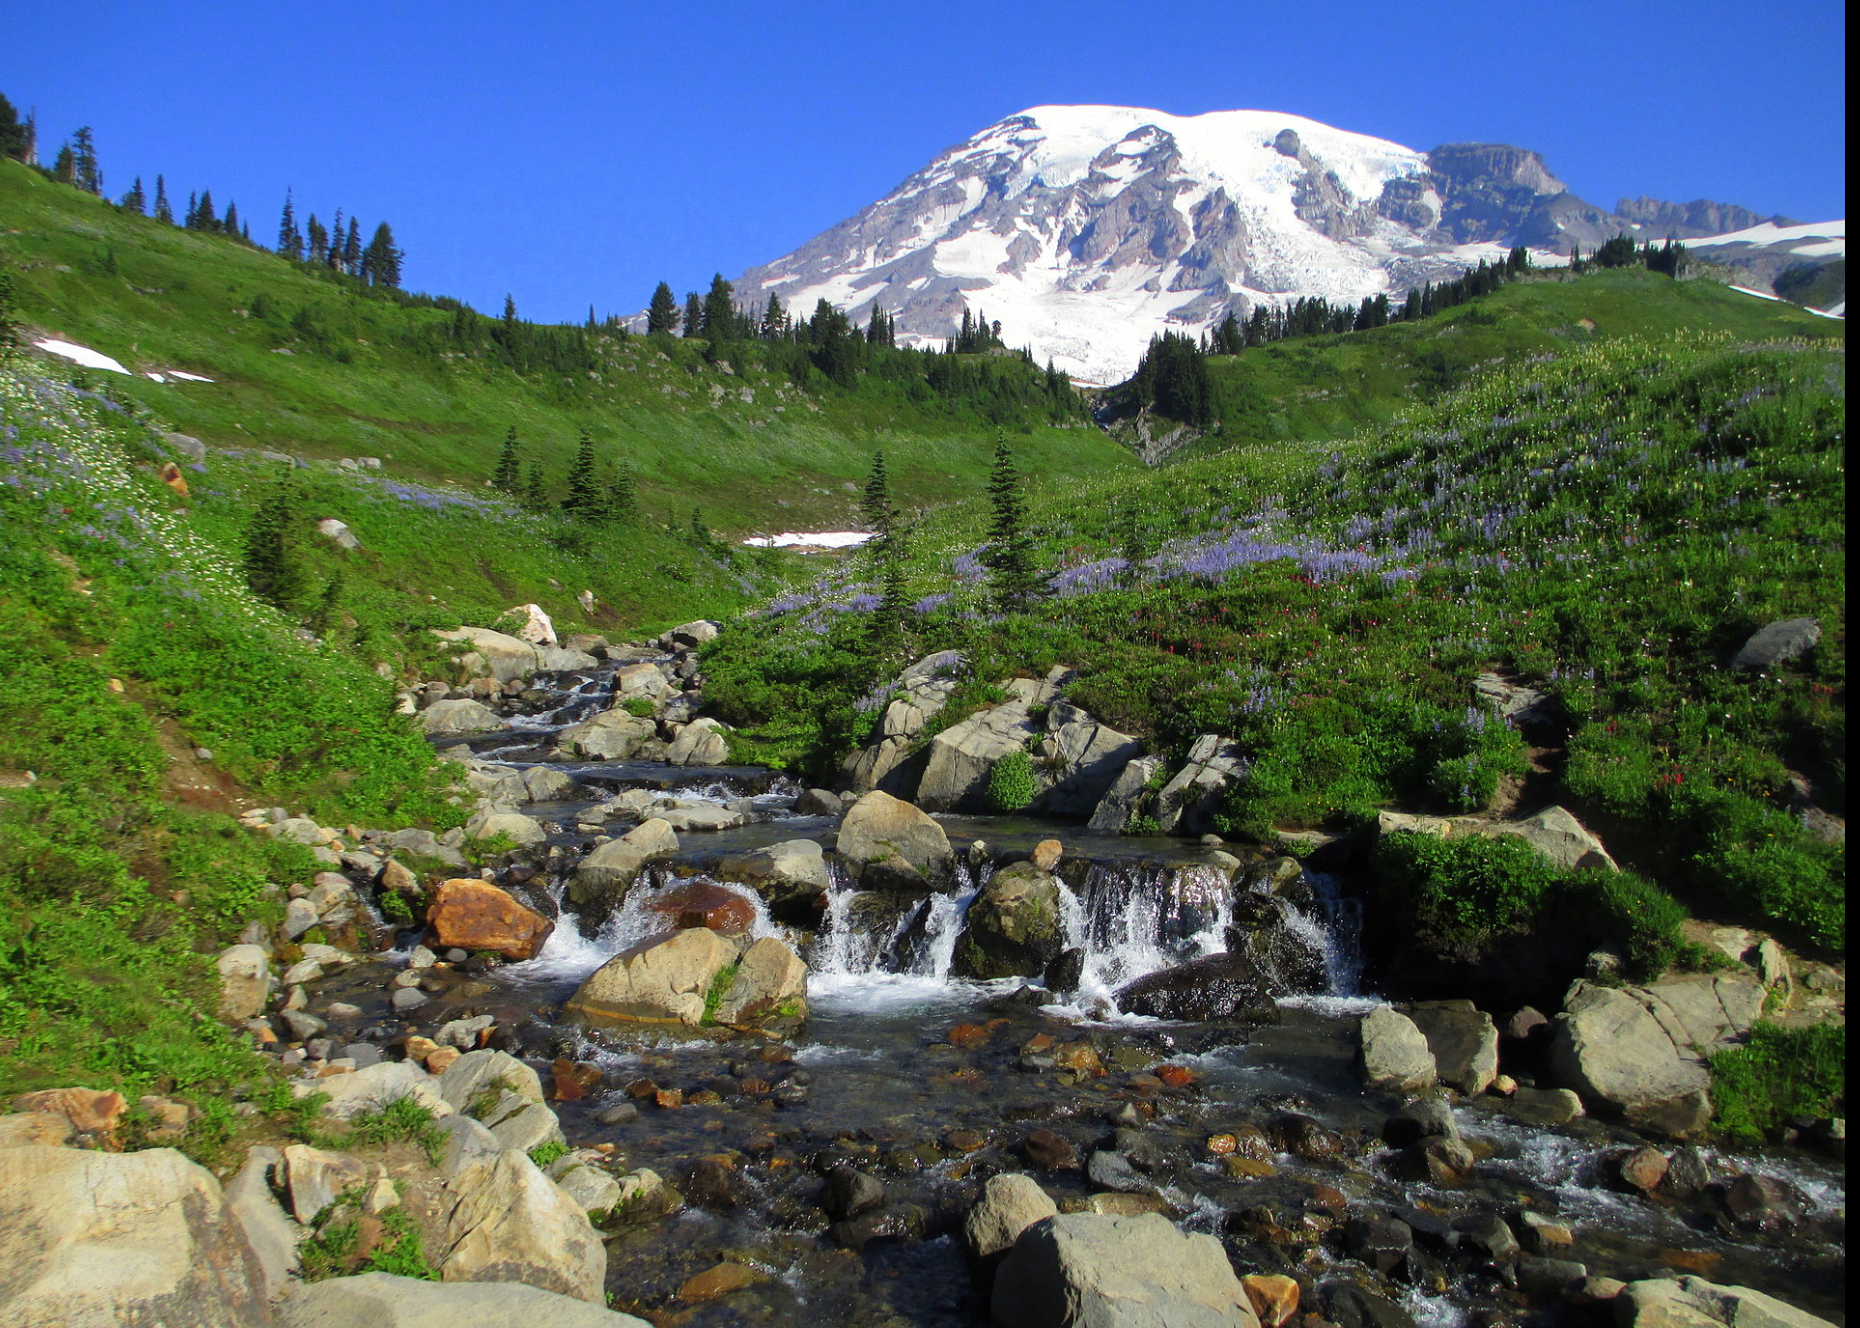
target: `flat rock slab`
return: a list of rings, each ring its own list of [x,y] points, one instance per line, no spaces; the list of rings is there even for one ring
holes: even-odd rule
[[[279,1307],[280,1328],[484,1328],[649,1328],[646,1321],[566,1296],[511,1282],[467,1282],[437,1283],[374,1272],[297,1287]]]

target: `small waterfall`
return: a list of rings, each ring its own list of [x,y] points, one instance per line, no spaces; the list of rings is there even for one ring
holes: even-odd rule
[[[1305,880],[1311,885],[1314,897],[1311,911],[1289,906],[1286,927],[1321,956],[1327,988],[1325,995],[1335,997],[1359,996],[1363,963],[1361,949],[1362,901],[1344,896],[1340,880],[1334,875],[1306,869]]]
[[[1136,978],[1226,949],[1226,930],[1232,919],[1232,893],[1226,874],[1212,865],[1167,866],[1151,863],[1094,864],[1078,893],[1062,885],[1061,908],[1066,947],[1082,949],[1085,958],[1080,990],[1082,995],[1108,999],[1115,990]]]
[[[953,889],[916,899],[884,891],[859,891],[836,862],[830,865],[832,876],[825,919],[806,956],[813,972],[847,979],[877,979],[894,974],[945,982],[949,979],[955,948],[970,903],[992,872],[992,863],[975,868],[958,861]]]

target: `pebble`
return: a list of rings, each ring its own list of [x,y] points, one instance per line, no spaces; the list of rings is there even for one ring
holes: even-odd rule
[[[396,1011],[403,1012],[416,1009],[428,1003],[428,997],[416,989],[404,988],[394,992],[390,1003]]]

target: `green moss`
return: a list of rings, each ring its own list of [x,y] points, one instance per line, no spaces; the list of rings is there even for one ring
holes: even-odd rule
[[[741,965],[739,961],[727,965],[714,977],[706,993],[703,1012],[700,1021],[703,1026],[714,1026],[716,1014],[736,977]]]

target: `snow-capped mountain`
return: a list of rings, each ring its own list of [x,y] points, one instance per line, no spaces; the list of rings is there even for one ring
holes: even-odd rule
[[[1082,380],[1108,383],[1130,373],[1153,334],[1170,328],[1198,333],[1232,312],[1309,295],[1349,303],[1455,274],[1520,242],[1549,255],[1592,246],[1624,229],[1688,236],[1688,207],[1721,229],[1743,229],[1767,220],[1742,208],[1635,200],[1638,217],[1615,215],[1573,197],[1534,152],[1500,145],[1458,143],[1426,153],[1289,114],[1238,110],[1184,117],[1136,107],[1042,106],[1009,117],[944,153],[885,197],[782,258],[743,275],[737,298],[762,303],[772,291],[800,318],[823,298],[864,323],[875,305],[894,316],[901,342],[928,345],[950,336],[966,308],[1003,324],[1004,338]]]

